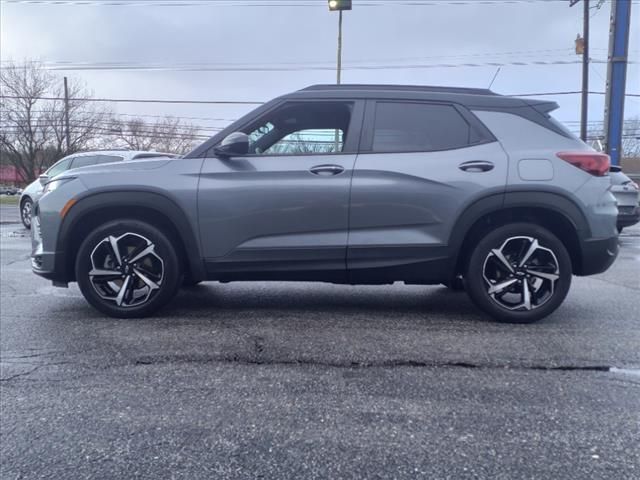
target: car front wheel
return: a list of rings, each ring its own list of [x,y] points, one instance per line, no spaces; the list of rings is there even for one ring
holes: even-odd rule
[[[172,299],[178,289],[182,276],[180,265],[174,246],[166,234],[150,224],[136,220],[123,220],[108,223],[96,228],[85,240],[80,247],[76,260],[76,278],[81,291],[87,301],[99,311],[113,317],[126,318],[144,317],[152,314]]]
[[[517,223],[503,226],[496,229],[479,241],[470,258],[465,279],[468,294],[477,306],[498,321],[514,323],[529,323],[542,319],[557,309],[563,301],[568,293],[572,277],[572,267],[569,255],[563,243],[549,231],[535,224]]]
[[[21,220],[25,228],[30,229],[31,227],[31,222],[33,206],[33,202],[28,197],[21,202],[20,209]]]

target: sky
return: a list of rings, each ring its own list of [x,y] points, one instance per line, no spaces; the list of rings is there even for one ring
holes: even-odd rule
[[[0,5],[0,61],[40,60],[51,66],[63,61],[75,64],[117,63],[124,66],[153,67],[160,70],[84,70],[54,71],[58,75],[81,79],[96,97],[115,98],[262,101],[315,83],[335,83],[335,71],[338,13],[328,11],[327,0],[96,0],[53,2],[46,0],[4,0]],[[489,63],[580,61],[573,48],[576,35],[582,31],[582,3],[570,8],[568,0],[354,0],[353,10],[344,13],[342,83],[380,83],[488,87],[498,67],[460,65]],[[570,64],[502,66],[491,88],[501,95],[581,90],[581,64]],[[251,105],[182,105],[121,103],[112,105],[116,114],[125,115],[175,115],[201,127],[210,134],[252,109]],[[607,60],[610,1],[605,1],[601,8],[591,11],[591,42],[590,91],[604,92]],[[640,94],[640,3],[634,0],[626,92]],[[538,97],[559,102],[555,116],[577,132],[580,115],[580,95]],[[604,95],[590,95],[589,121],[602,121],[604,111]],[[640,115],[640,97],[626,99],[625,118]],[[174,71],[188,64],[218,69],[213,71]],[[219,71],[239,64],[247,71]],[[267,68],[280,71],[250,71]]]

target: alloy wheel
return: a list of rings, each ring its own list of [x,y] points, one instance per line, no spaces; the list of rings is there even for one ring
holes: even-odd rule
[[[165,271],[163,259],[156,253],[156,247],[150,240],[141,235],[133,233],[126,233],[117,237],[110,235],[99,242],[90,254],[91,268],[88,274],[91,284],[96,292],[102,299],[114,302],[117,306],[122,308],[135,307],[146,303],[160,288],[164,279]]]
[[[28,229],[31,225],[32,209],[32,202],[28,200],[22,204],[21,213],[23,223]]]
[[[541,246],[538,239],[530,236],[517,236],[508,238],[499,248],[491,250],[485,259],[482,272],[488,294],[491,299],[501,307],[513,311],[529,311],[540,307],[549,301],[553,296],[560,274],[559,263],[553,251],[548,248]]]

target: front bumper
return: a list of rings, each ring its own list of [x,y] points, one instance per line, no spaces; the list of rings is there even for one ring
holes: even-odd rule
[[[68,286],[67,280],[60,275],[61,269],[56,267],[56,263],[60,263],[62,257],[62,253],[50,252],[44,251],[41,234],[40,223],[36,207],[32,220],[31,236],[32,244],[32,251],[31,260],[32,270],[35,274],[52,281],[53,285],[64,287]]]
[[[612,237],[601,239],[586,240],[581,243],[582,256],[581,269],[577,274],[583,276],[588,275],[592,275],[604,272],[612,265],[618,254],[619,250],[618,235]]]
[[[632,226],[640,221],[640,206],[620,207],[618,207],[619,212],[617,218],[617,227],[622,228]]]

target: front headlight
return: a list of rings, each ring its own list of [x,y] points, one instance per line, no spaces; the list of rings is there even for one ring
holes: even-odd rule
[[[54,191],[55,190],[60,186],[65,183],[73,179],[75,177],[65,177],[67,178],[56,179],[52,180],[45,184],[43,191],[43,194],[49,193]]]

